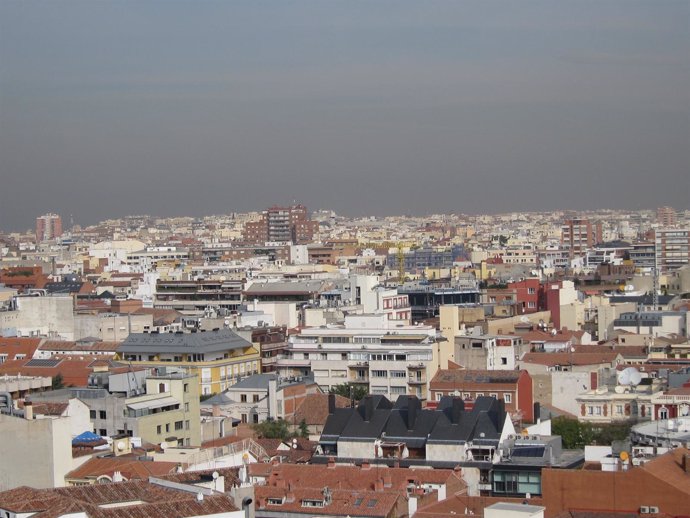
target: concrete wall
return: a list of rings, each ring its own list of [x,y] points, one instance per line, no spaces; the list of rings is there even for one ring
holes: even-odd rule
[[[430,461],[462,461],[466,460],[465,447],[464,445],[456,444],[446,444],[442,445],[436,444],[426,444],[426,459]]]
[[[375,459],[375,454],[374,441],[366,442],[349,441],[339,440],[337,444],[339,458],[358,458]]]
[[[19,336],[30,336],[32,332],[40,335],[68,340],[74,340],[73,300],[71,296],[51,296],[47,297],[21,297],[17,298],[18,318],[15,324]]]
[[[515,332],[515,325],[523,323],[523,319],[527,318],[532,324],[538,325],[540,321],[549,322],[551,319],[551,315],[550,311],[542,311],[540,312],[532,313],[513,317],[487,321],[484,332],[486,334],[510,334]]]
[[[580,394],[586,392],[592,388],[591,383],[591,375],[587,372],[579,372],[551,372],[551,379],[552,390],[551,403],[552,405],[575,415],[579,415],[580,408],[574,397]]]
[[[71,428],[70,418],[25,420],[19,417],[0,415],[0,460],[0,491],[24,485],[39,488],[61,487],[65,485],[64,476],[72,469]]]

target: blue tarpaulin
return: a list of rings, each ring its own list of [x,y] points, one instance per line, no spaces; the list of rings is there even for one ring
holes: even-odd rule
[[[72,439],[72,444],[85,443],[94,442],[98,442],[102,440],[100,436],[93,433],[89,431],[86,431]]]

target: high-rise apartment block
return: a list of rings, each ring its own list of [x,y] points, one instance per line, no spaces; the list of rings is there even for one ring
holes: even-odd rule
[[[245,225],[243,236],[245,242],[261,244],[268,242],[286,242],[296,244],[305,244],[311,242],[319,227],[318,222],[312,221],[309,217],[306,207],[302,205],[294,205],[289,207],[272,207],[264,211],[261,220],[254,222],[250,222]]]
[[[657,208],[657,221],[661,227],[671,227],[676,225],[677,221],[677,214],[674,208],[667,206]]]
[[[39,242],[54,239],[62,235],[62,221],[60,215],[50,213],[36,218],[36,241]]]
[[[570,252],[571,257],[582,255],[595,244],[602,241],[602,226],[600,222],[592,223],[589,219],[575,218],[566,221],[562,228],[561,242]]]
[[[670,271],[675,270],[689,263],[690,237],[690,229],[687,228],[683,229],[656,229],[654,232],[654,243],[656,267],[661,273],[666,273]]]

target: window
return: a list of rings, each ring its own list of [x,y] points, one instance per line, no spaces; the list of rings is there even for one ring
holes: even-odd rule
[[[436,392],[435,395],[435,399],[436,401],[440,401],[443,396],[443,392]]]
[[[498,394],[496,393],[490,393],[489,396],[494,398],[498,399]]]
[[[535,294],[535,288],[528,288],[528,291],[527,289],[528,294]]]
[[[506,365],[508,364],[508,360],[507,357],[501,357],[501,363],[502,365]]]
[[[503,396],[504,402],[508,404],[508,403],[512,403],[512,394],[510,393],[504,393]]]
[[[187,402],[185,403],[184,404],[184,410],[185,412],[189,412],[189,403]]]
[[[241,422],[243,423],[247,423],[247,414],[243,414],[245,413],[241,414]]]
[[[185,430],[190,430],[190,422],[191,421],[187,420],[185,422]]]
[[[170,424],[168,423],[165,424],[165,429],[166,433],[170,432]]]
[[[536,308],[536,303],[533,301],[529,301],[528,304],[528,308],[532,308],[532,309]]]
[[[371,372],[372,377],[376,377],[383,378],[387,377],[388,374],[386,370],[372,370],[372,374]]]
[[[240,401],[244,403],[248,402],[247,401],[247,395],[245,394],[241,394],[240,397]]]
[[[96,419],[97,414],[96,411],[97,410],[90,410],[89,413],[90,419]]]
[[[174,424],[174,428],[177,432],[178,431],[183,429],[183,421],[176,421]]]
[[[107,435],[107,430],[105,429],[99,429],[99,435],[102,436],[107,436],[108,434]]]
[[[107,417],[106,411],[104,410],[100,410],[99,413],[99,418],[102,419],[106,419]]]
[[[189,391],[189,385],[188,383],[184,383],[183,387],[183,391],[186,393],[190,392]]]
[[[253,414],[252,416],[252,420],[254,424],[257,424],[259,421],[259,415],[257,414]]]
[[[622,415],[624,410],[622,409],[624,408],[623,405],[616,405],[616,412],[618,415]]]
[[[254,403],[260,402],[259,401],[260,396],[258,394],[254,394],[252,399]]]
[[[393,378],[406,378],[407,376],[407,371],[393,370],[391,371],[390,372],[390,377]]]
[[[162,431],[162,427],[161,425],[157,425],[156,430],[157,434],[160,435],[161,435]]]

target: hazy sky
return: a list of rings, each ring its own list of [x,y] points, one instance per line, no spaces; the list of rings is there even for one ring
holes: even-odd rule
[[[454,212],[478,213],[559,209],[689,207],[690,191],[690,0],[551,1],[287,1],[2,1],[0,5],[0,229],[31,228],[37,215],[52,210],[83,224],[127,214],[196,215],[255,210],[299,200],[311,209],[330,208],[346,215]]]

